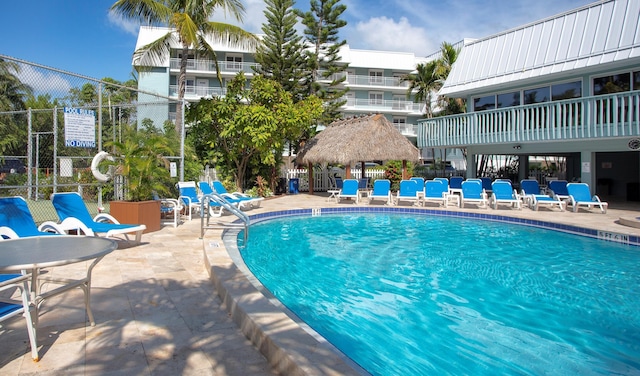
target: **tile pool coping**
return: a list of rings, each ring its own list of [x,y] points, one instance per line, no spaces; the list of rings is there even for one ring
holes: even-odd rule
[[[289,375],[360,375],[369,374],[299,320],[270,294],[251,274],[242,259],[236,243],[237,235],[241,228],[236,227],[222,230],[222,246],[216,242],[203,241],[205,261],[210,276],[224,307],[245,335],[267,359],[276,372]],[[603,231],[574,225],[485,213],[391,207],[352,207],[289,209],[249,215],[252,224],[271,219],[300,216],[308,217],[335,214],[368,213],[392,213],[475,219],[523,225],[557,231],[636,246],[640,246],[640,236],[622,233]],[[241,223],[238,219],[235,224]]]

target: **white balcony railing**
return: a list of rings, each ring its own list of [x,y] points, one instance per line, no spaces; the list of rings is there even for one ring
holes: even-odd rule
[[[415,103],[411,101],[399,100],[366,99],[347,98],[347,102],[343,107],[344,109],[368,111],[369,112],[394,112],[410,114],[421,114],[424,104],[419,103]]]
[[[255,68],[260,66],[256,63],[241,62],[222,61],[218,61],[219,68],[221,73],[228,72],[237,73],[241,71],[247,73],[253,73]],[[214,60],[202,59],[188,59],[187,64],[187,69],[190,71],[217,72]],[[176,70],[180,67],[180,58],[170,58],[170,68]]]
[[[355,75],[344,72],[337,73],[325,78],[320,77],[317,81],[326,82],[330,82],[341,78],[346,77],[344,83],[349,86],[375,87],[378,88],[404,89],[405,90],[409,87],[409,83],[400,79],[399,77],[386,77],[362,75]],[[323,71],[318,71],[321,76]]]
[[[618,137],[640,136],[640,91],[628,92],[558,101],[486,111],[477,112],[420,120],[418,127],[418,147],[457,147],[469,145],[548,141],[553,140],[602,139]]]
[[[188,99],[199,99],[203,97],[212,96],[222,96],[226,95],[226,88],[215,87],[193,86],[188,85],[185,89],[185,97]],[[178,85],[169,85],[169,95],[172,97],[177,97],[178,91]]]

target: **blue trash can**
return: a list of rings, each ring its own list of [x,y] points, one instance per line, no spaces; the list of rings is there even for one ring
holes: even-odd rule
[[[298,194],[299,192],[299,179],[297,178],[291,178],[289,181],[289,193],[292,194]]]

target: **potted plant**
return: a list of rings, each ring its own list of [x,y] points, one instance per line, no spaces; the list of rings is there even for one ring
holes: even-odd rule
[[[122,223],[145,224],[147,228],[145,232],[159,231],[161,214],[160,207],[160,201],[154,199],[154,193],[165,195],[169,193],[168,187],[170,182],[168,160],[162,155],[171,155],[172,151],[167,138],[161,133],[154,131],[144,131],[128,130],[122,142],[110,142],[105,145],[113,149],[115,171],[115,175],[121,177],[123,185],[124,200],[110,202],[110,214]]]

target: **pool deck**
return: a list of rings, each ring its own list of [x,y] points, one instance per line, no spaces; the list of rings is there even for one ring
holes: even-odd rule
[[[93,271],[91,302],[97,326],[91,328],[86,321],[82,292],[78,289],[52,298],[43,304],[39,324],[40,362],[31,361],[24,319],[16,318],[4,322],[0,330],[0,375],[64,374],[69,375],[262,375],[287,374],[332,375],[359,374],[344,359],[285,315],[256,289],[232,261],[221,239],[222,230],[208,230],[204,239],[200,239],[200,219],[196,218],[175,228],[167,226],[156,232],[142,235],[142,244],[135,246],[120,240],[120,248],[104,258]],[[640,229],[618,224],[620,217],[634,219],[640,216],[640,203],[610,204],[607,214],[600,214],[597,209],[575,213],[542,208],[537,213],[525,207],[521,211],[501,206],[498,210],[477,208],[472,205],[464,209],[450,207],[446,210],[496,214],[561,223],[617,233],[640,236]],[[278,197],[263,201],[261,208],[246,211],[250,215],[264,212],[304,208],[344,207],[353,206],[350,202],[328,203],[326,194],[313,195],[303,194]],[[83,271],[88,265],[81,263],[51,270],[51,274],[68,276]],[[224,220],[234,220],[232,216],[223,216]],[[439,209],[434,205],[426,205],[431,209]]]

